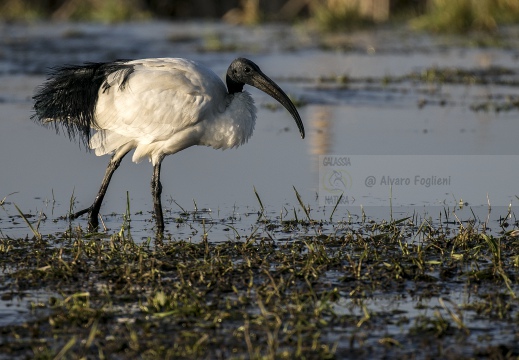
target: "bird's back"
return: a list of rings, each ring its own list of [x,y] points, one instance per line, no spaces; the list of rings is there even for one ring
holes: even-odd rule
[[[127,63],[133,70],[126,79],[123,72],[115,72],[109,75],[100,90],[95,114],[97,129],[110,130],[128,138],[137,139],[142,144],[167,139],[179,131],[192,126],[206,117],[208,112],[225,110],[214,108],[215,104],[223,104],[227,92],[222,80],[213,72],[204,66],[188,60],[165,58],[161,59],[148,59],[132,61]]]

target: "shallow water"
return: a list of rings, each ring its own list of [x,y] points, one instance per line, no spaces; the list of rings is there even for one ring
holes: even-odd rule
[[[5,292],[0,300],[0,326],[9,326],[21,324],[32,319],[36,319],[36,316],[33,311],[48,301],[50,294],[44,291],[29,291],[31,292],[20,293],[15,295]]]
[[[108,160],[84,151],[67,139],[30,121],[33,89],[44,81],[47,68],[64,64],[130,58],[161,57],[187,57],[203,62],[222,75],[232,59],[238,56],[249,56],[287,92],[307,104],[299,109],[308,134],[307,139],[301,140],[291,117],[284,109],[270,110],[273,101],[259,91],[251,89],[259,109],[255,133],[249,143],[235,150],[217,151],[209,148],[195,147],[166,158],[162,169],[163,203],[166,209],[167,230],[174,238],[188,236],[199,237],[200,227],[212,222],[211,241],[223,241],[236,235],[227,225],[246,231],[255,224],[260,206],[253,190],[254,186],[270,217],[293,217],[294,208],[304,218],[293,188],[297,189],[306,203],[311,204],[314,218],[328,218],[334,207],[319,208],[319,156],[329,154],[350,156],[353,181],[348,206],[339,206],[333,216],[338,219],[365,212],[373,218],[388,219],[392,214],[404,217],[414,213],[437,219],[443,208],[466,204],[457,213],[464,220],[477,216],[482,223],[486,221],[489,202],[492,206],[490,227],[499,229],[496,219],[507,214],[509,205],[516,206],[519,148],[517,140],[519,125],[517,109],[505,112],[474,112],[469,107],[494,98],[516,97],[517,87],[495,84],[438,84],[410,81],[382,83],[383,77],[397,77],[434,67],[485,70],[496,67],[512,70],[511,78],[516,78],[519,65],[518,53],[513,47],[473,48],[421,35],[414,37],[391,31],[355,34],[348,40],[349,50],[324,50],[318,38],[281,26],[238,30],[231,26],[209,23],[168,24],[152,23],[115,25],[65,24],[1,25],[0,88],[0,201],[7,196],[0,212],[0,235],[14,237],[31,236],[31,230],[19,216],[14,203],[36,224],[40,218],[39,230],[45,234],[61,232],[68,228],[68,222],[58,219],[73,207],[78,210],[89,205],[96,193]],[[121,227],[129,193],[132,233],[137,239],[152,236],[150,181],[152,168],[149,163],[132,164],[128,157],[115,174],[101,210],[108,228],[115,231]],[[453,177],[452,184],[437,189],[384,183],[369,189],[359,186],[368,175],[387,178],[414,177],[427,171]],[[175,221],[183,210],[190,211],[204,209],[194,221],[178,225]],[[318,80],[345,75],[353,81],[343,86]],[[85,226],[85,218],[69,224]]]

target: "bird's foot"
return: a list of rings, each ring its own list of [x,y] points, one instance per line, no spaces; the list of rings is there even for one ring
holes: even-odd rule
[[[69,215],[68,218],[72,220],[77,218],[87,213],[89,213],[91,212],[93,207],[91,206],[87,208],[77,212]]]
[[[75,219],[87,213],[89,214],[88,226],[88,230],[89,232],[93,232],[97,230],[99,226],[98,216],[99,216],[98,212],[94,213],[93,210],[93,204],[92,206],[69,215],[69,219]]]

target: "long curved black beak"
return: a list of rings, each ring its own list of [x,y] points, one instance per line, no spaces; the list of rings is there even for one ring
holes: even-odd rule
[[[305,132],[303,124],[300,116],[295,106],[289,98],[281,88],[272,80],[262,72],[257,69],[250,80],[249,85],[253,86],[261,90],[266,93],[272,97],[285,107],[290,113],[293,117],[298,127],[302,139],[306,138],[305,137]]]

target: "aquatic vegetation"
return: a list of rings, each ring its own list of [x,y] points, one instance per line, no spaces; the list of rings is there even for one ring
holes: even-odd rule
[[[0,331],[5,341],[0,342],[0,351],[10,356],[68,358],[96,357],[193,358],[338,358],[352,356],[418,356],[426,350],[432,357],[519,355],[513,335],[518,313],[517,224],[498,235],[478,231],[472,222],[461,221],[446,209],[440,222],[415,216],[379,222],[367,218],[331,220],[314,220],[310,209],[297,191],[293,217],[273,218],[265,210],[260,195],[254,190],[261,209],[254,229],[234,240],[208,239],[207,228],[194,240],[153,240],[137,242],[131,236],[129,203],[120,230],[112,235],[86,234],[78,227],[56,236],[35,236],[31,239],[0,239],[0,254],[2,301],[15,302],[17,297],[37,291],[49,294],[31,305],[31,316],[18,323],[0,323]],[[184,209],[178,215],[186,223],[194,222]],[[286,240],[287,232],[298,235]],[[512,212],[503,217],[512,220]]]

